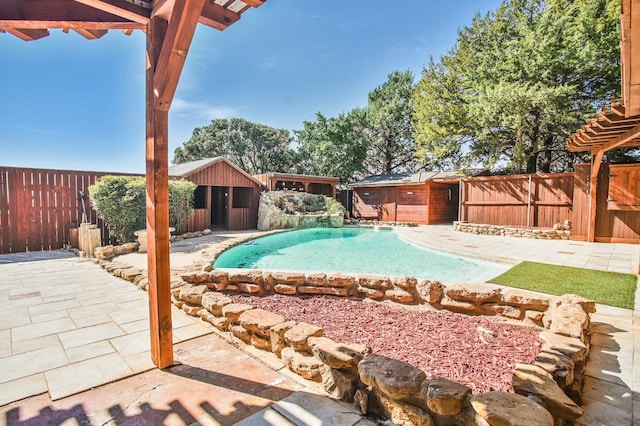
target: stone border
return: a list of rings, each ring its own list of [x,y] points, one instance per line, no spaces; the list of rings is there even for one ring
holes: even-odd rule
[[[580,402],[585,369],[590,349],[590,313],[595,312],[595,303],[575,295],[541,296],[531,292],[481,285],[459,285],[446,286],[439,282],[408,277],[313,273],[274,272],[255,270],[230,271],[214,270],[211,265],[196,265],[193,269],[171,277],[172,303],[190,315],[196,316],[257,349],[273,352],[293,371],[306,379],[321,382],[328,393],[343,400],[354,401],[363,413],[391,419],[394,423],[423,425],[467,424],[484,425],[519,420],[549,425],[570,423],[581,416]],[[436,308],[479,315],[496,315],[519,320],[525,324],[541,326],[542,349],[533,364],[517,364],[513,374],[513,385],[516,393],[490,392],[474,396],[466,386],[439,377],[427,378],[423,371],[406,363],[371,353],[371,349],[363,345],[339,343],[323,336],[323,330],[311,324],[288,321],[282,316],[244,304],[234,303],[223,291],[256,294],[326,295],[393,301],[402,304],[428,303]],[[149,281],[144,272],[120,262],[101,260],[100,265],[109,272],[147,290]]]
[[[538,228],[528,228],[504,226],[485,224],[470,223],[466,221],[453,221],[453,227],[455,231],[477,234],[488,235],[504,236],[522,238],[556,240],[569,240],[571,236],[571,225],[559,224],[554,225],[554,229]]]
[[[413,222],[395,222],[397,221],[387,222],[370,219],[356,219],[352,218],[350,219],[344,219],[344,225],[347,226],[391,226],[412,227],[416,227],[420,224]]]

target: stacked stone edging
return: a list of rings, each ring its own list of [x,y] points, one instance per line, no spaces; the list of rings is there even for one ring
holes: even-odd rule
[[[353,401],[364,413],[388,418],[397,424],[430,425],[466,424],[475,425],[502,424],[570,424],[583,414],[579,406],[586,363],[590,348],[590,313],[595,312],[595,303],[575,295],[556,297],[484,285],[445,285],[437,281],[404,277],[326,273],[306,273],[247,270],[223,271],[200,265],[191,270],[171,277],[172,302],[188,314],[196,316],[249,345],[275,354],[293,371],[306,379],[321,382],[328,393],[344,400]],[[233,303],[230,297],[220,291],[256,294],[327,295],[388,300],[403,304],[427,303],[437,308],[477,315],[498,315],[541,327],[542,349],[533,364],[517,364],[513,374],[513,384],[516,394],[495,391],[473,396],[466,386],[438,377],[428,378],[423,371],[406,363],[372,353],[365,345],[340,343],[323,336],[323,330],[315,325],[286,320],[283,316],[244,304]],[[120,262],[103,260],[99,263],[108,271],[147,290],[148,280],[144,272]]]
[[[521,238],[556,240],[569,240],[571,236],[571,224],[556,224],[553,229],[539,228],[529,228],[504,226],[485,224],[470,223],[466,221],[453,221],[453,227],[455,231],[462,232],[485,235],[503,236]]]
[[[378,220],[370,219],[344,219],[344,225],[355,226],[390,226],[411,227],[415,227],[419,226],[418,223],[412,222],[399,222],[395,221],[387,222]]]

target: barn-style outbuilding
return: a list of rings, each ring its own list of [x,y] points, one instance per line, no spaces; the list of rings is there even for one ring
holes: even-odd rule
[[[390,222],[411,222],[423,224],[433,224],[450,222],[457,219],[459,203],[459,178],[455,172],[435,172],[421,171],[413,174],[387,174],[370,176],[348,185],[353,190],[352,205],[353,214],[354,218],[373,219]]]
[[[261,186],[260,182],[224,157],[217,157],[182,163],[169,167],[169,176],[184,178],[198,185],[194,195],[194,213],[189,220],[188,227],[189,231],[196,231],[208,228],[235,230],[255,229],[257,225],[257,216]]]

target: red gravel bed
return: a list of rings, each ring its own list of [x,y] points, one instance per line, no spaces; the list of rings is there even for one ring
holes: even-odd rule
[[[512,373],[516,362],[532,363],[539,352],[541,345],[537,331],[499,321],[494,318],[484,316],[469,316],[443,311],[431,312],[411,310],[380,303],[373,303],[356,300],[322,297],[295,297],[274,294],[266,296],[230,295],[235,303],[246,303],[282,315],[288,320],[310,323],[323,328],[325,336],[342,343],[359,343],[371,347],[374,353],[410,363],[426,372],[428,376],[439,376],[469,386],[475,394],[491,391],[513,392],[512,383]]]

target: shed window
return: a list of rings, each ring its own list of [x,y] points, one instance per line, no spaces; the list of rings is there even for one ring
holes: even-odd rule
[[[250,208],[251,204],[252,188],[246,187],[233,187],[233,195],[232,208]]]
[[[206,192],[207,187],[205,186],[197,186],[194,192],[194,198],[193,205],[194,209],[205,209],[206,207]]]

